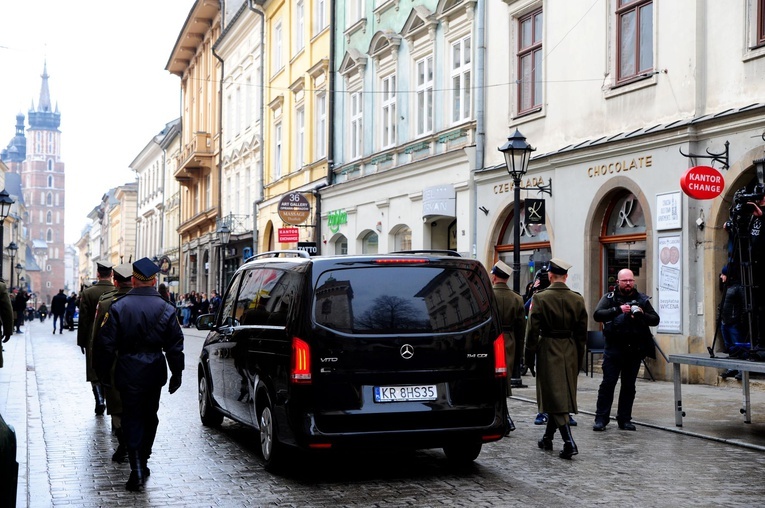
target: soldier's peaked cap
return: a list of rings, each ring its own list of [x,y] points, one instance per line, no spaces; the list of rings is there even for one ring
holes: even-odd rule
[[[116,279],[121,280],[129,280],[133,274],[133,265],[130,263],[123,263],[113,268],[114,275]]]
[[[552,273],[559,275],[566,275],[568,271],[572,265],[569,263],[559,258],[554,258],[549,261],[549,266],[548,270]]]
[[[502,261],[500,259],[492,268],[491,273],[501,278],[509,278],[511,273],[513,272],[512,268]]]
[[[105,261],[103,262],[96,262],[98,272],[107,272],[113,268],[113,265]]]
[[[159,271],[159,267],[147,257],[138,260],[132,264],[132,275],[137,279],[143,281],[148,281],[155,277],[155,276]]]

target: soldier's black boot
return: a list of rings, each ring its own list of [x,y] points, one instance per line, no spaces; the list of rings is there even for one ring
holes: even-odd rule
[[[102,385],[99,383],[93,383],[92,388],[95,400],[95,407],[94,411],[96,415],[103,415],[106,408],[105,400]]]
[[[118,428],[114,431],[118,441],[118,446],[116,450],[112,456],[112,461],[119,463],[124,463],[128,456],[127,449],[124,443],[124,439],[123,435],[122,428]]]
[[[554,422],[549,418],[545,432],[543,436],[538,442],[538,448],[545,450],[553,450],[553,440],[556,430]]]
[[[140,491],[143,487],[145,482],[145,478],[143,469],[142,460],[138,451],[132,450],[128,450],[128,458],[131,468],[131,472],[128,480],[126,484],[126,490],[135,492]]]
[[[563,450],[559,453],[559,457],[566,459],[571,459],[573,456],[578,454],[578,449],[572,437],[570,427],[568,423],[559,427],[560,432],[564,443]]]

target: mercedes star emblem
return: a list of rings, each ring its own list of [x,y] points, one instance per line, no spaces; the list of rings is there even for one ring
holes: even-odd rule
[[[402,358],[407,359],[407,360],[412,358],[414,354],[414,347],[409,344],[404,344],[400,349],[400,353],[402,357]]]

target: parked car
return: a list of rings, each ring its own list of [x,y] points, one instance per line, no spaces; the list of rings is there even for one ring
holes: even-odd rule
[[[204,426],[218,426],[226,416],[259,431],[265,467],[271,471],[284,465],[287,449],[320,450],[367,447],[420,449],[442,447],[449,460],[471,462],[479,455],[483,443],[500,440],[505,432],[506,369],[503,337],[488,273],[480,262],[444,252],[412,252],[381,255],[312,257],[298,250],[264,253],[250,259],[235,272],[217,315],[200,315],[196,328],[209,331],[200,355],[198,367],[199,413]]]

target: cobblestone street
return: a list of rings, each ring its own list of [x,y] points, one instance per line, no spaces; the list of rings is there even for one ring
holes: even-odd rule
[[[730,405],[715,423],[720,432],[705,439],[662,428],[665,422],[673,422],[671,382],[639,382],[635,416],[638,432],[619,431],[613,423],[605,433],[591,431],[594,396],[600,379],[580,376],[580,414],[573,434],[581,453],[570,462],[558,458],[561,442],[557,435],[554,452],[542,452],[535,445],[544,428],[532,425],[535,415],[533,377],[522,378],[530,387],[516,390],[508,405],[518,429],[501,442],[487,445],[473,466],[463,470],[450,468],[440,449],[403,454],[383,453],[301,457],[291,472],[278,477],[264,471],[258,449],[258,434],[226,419],[220,430],[202,427],[197,410],[196,363],[204,334],[186,328],[186,368],[182,388],[172,396],[164,389],[159,413],[160,423],[145,492],[132,494],[124,489],[130,466],[109,460],[117,441],[111,436],[109,416],[94,416],[90,384],[85,382],[84,358],[76,344],[75,332],[51,335],[51,321],[29,323],[5,345],[5,367],[0,370],[0,413],[17,432],[20,473],[17,506],[47,507],[52,506],[309,506],[328,507],[351,506],[383,507],[406,506],[756,506],[765,494],[765,455],[761,446],[765,436],[765,399],[761,390],[752,390],[753,424],[744,424],[736,409],[740,402],[740,387],[684,387],[688,400],[687,434],[694,434],[694,418],[711,419],[722,406],[712,399],[712,393],[727,395]],[[721,442],[726,434],[749,436],[749,448]],[[640,423],[653,411],[662,413],[650,424]],[[717,408],[702,406],[704,399]]]

